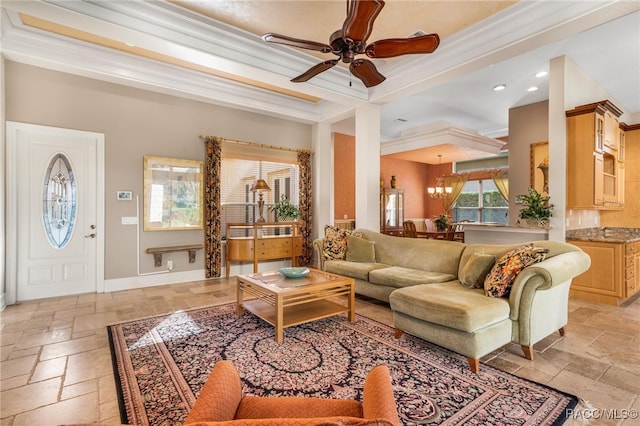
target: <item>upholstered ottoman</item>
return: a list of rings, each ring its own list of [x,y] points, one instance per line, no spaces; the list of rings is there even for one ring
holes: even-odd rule
[[[396,338],[400,338],[404,331],[467,356],[471,370],[477,373],[479,369],[479,358],[511,342],[512,330],[512,322],[509,317],[510,313],[509,301],[505,298],[485,297],[483,289],[471,289],[461,286],[458,280],[443,283],[425,284],[397,289],[390,294],[390,305],[394,315],[394,325],[396,329]]]

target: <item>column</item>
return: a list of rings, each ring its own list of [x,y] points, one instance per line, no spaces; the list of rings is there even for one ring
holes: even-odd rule
[[[334,177],[333,154],[333,145],[331,129],[331,125],[327,123],[317,123],[312,126],[312,149],[314,153],[312,157],[312,189],[313,197],[312,201],[313,215],[313,231],[314,238],[320,238],[324,236],[324,225],[333,223],[332,216],[334,201],[333,187]]]
[[[356,227],[379,231],[380,223],[379,187],[380,171],[380,106],[372,104],[364,104],[356,107],[355,167],[356,179],[355,193],[356,197]]]

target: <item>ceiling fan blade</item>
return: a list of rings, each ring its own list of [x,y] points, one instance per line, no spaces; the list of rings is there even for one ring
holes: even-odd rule
[[[350,66],[350,70],[353,75],[359,78],[363,82],[366,87],[372,87],[377,85],[381,83],[386,79],[383,75],[379,73],[373,62],[366,59],[357,59],[352,62]]]
[[[410,54],[417,54],[432,53],[438,47],[440,40],[438,35],[434,33],[416,37],[408,38],[395,38],[379,40],[369,44],[365,50],[365,54],[371,58],[387,58]]]
[[[299,39],[294,38],[278,34],[272,33],[267,33],[262,36],[262,39],[267,42],[282,44],[296,47],[310,50],[319,51],[324,53],[328,53],[332,51],[331,47],[327,44]]]
[[[364,45],[372,30],[374,21],[384,6],[384,0],[352,0],[350,4],[349,11],[342,28],[345,42],[350,45],[355,46]]]
[[[305,82],[318,74],[331,68],[337,64],[339,60],[335,59],[336,60],[329,60],[318,64],[314,66],[302,74],[298,76],[291,80],[293,82]]]

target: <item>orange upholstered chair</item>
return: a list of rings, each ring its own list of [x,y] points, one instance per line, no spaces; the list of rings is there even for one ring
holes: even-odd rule
[[[187,418],[184,424],[192,426],[199,425],[311,425],[373,425],[398,426],[399,421],[388,368],[383,365],[376,366],[370,371],[365,380],[363,392],[363,401],[345,400],[305,397],[267,397],[243,396],[241,380],[237,371],[231,362],[225,360],[217,362]]]

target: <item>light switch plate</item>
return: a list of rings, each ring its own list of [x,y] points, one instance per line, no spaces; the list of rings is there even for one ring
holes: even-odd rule
[[[138,222],[138,218],[136,217],[122,217],[121,219],[121,223],[124,225],[136,225]]]

